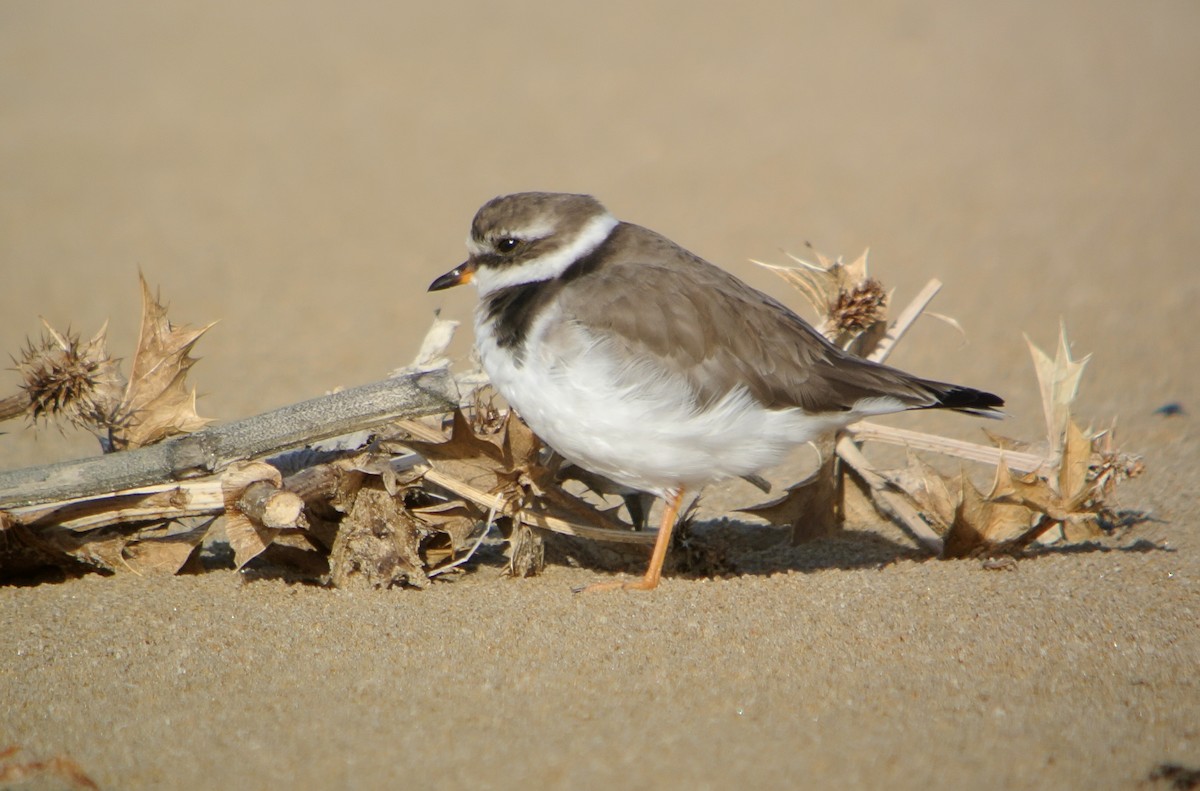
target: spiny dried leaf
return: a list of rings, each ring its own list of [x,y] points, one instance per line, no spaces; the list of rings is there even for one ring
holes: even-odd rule
[[[71,332],[59,333],[43,318],[43,323],[48,334],[37,343],[29,341],[16,364],[23,381],[22,387],[28,399],[27,413],[34,421],[64,419],[77,426],[106,436],[119,406],[126,383],[120,371],[119,362],[108,355],[106,343],[107,322],[88,343],[81,343],[78,335]]]
[[[117,573],[130,572],[141,575],[175,574],[184,566],[205,537],[213,521],[208,519],[185,526],[173,521],[160,522],[141,527],[113,526],[82,532],[59,528],[50,528],[37,531],[37,542],[45,550],[50,550],[94,568]]]
[[[798,541],[832,534],[842,527],[845,519],[843,495],[844,480],[838,470],[837,457],[831,447],[824,453],[822,466],[806,479],[788,488],[783,496],[770,501],[737,510],[765,519],[772,525],[792,527],[794,540]]]
[[[961,490],[962,482],[955,478],[949,485],[946,479],[931,466],[910,450],[908,457],[908,467],[898,476],[888,476],[894,481],[903,481],[902,489],[914,503],[925,519],[939,532],[945,534],[954,522],[959,500],[958,494]]]
[[[450,539],[450,550],[453,554],[468,547],[480,521],[488,516],[473,504],[460,500],[451,500],[442,503],[411,509],[410,513],[431,529],[446,534]]]
[[[195,408],[195,391],[187,389],[185,382],[188,371],[197,360],[188,355],[195,343],[213,324],[196,329],[174,326],[168,321],[165,308],[151,293],[145,278],[140,277],[143,294],[143,313],[142,324],[129,382],[118,415],[119,426],[113,433],[114,447],[118,449],[136,448],[159,441],[173,435],[195,431],[210,421],[197,415]]]
[[[1072,359],[1066,335],[1065,326],[1061,326],[1058,346],[1053,360],[1027,337],[1026,338],[1034,363],[1042,399],[1051,458],[1056,458],[1061,451],[1072,403],[1077,394],[1079,383],[1091,355],[1077,361]]]
[[[539,466],[538,461],[541,446],[540,441],[529,427],[510,410],[503,424],[503,439],[501,443],[502,456],[509,471]]]
[[[965,476],[961,476],[959,501],[952,524],[945,537],[943,557],[952,558],[967,557],[994,547],[1002,542],[1019,535],[1029,527],[1031,516],[1029,509],[1019,504],[995,501],[985,498]]]
[[[1058,474],[1053,479],[1034,473],[1016,477],[1003,465],[998,469],[996,482],[989,500],[998,504],[1019,505],[1040,516],[1037,527],[1012,540],[1019,547],[1059,527],[1064,538],[1072,541],[1092,538],[1102,533],[1098,513],[1101,508],[1100,489],[1090,474],[1090,465],[1093,453],[1093,443],[1068,416]]]
[[[1088,475],[1092,454],[1092,442],[1068,415],[1058,479],[1058,492],[1063,502],[1069,506],[1069,510],[1075,510],[1090,497],[1092,489],[1088,479]]]
[[[496,442],[476,434],[461,410],[454,410],[450,440],[441,443],[407,440],[404,444],[416,451],[430,461],[440,472],[486,492],[495,492],[504,484],[503,476],[507,469],[502,447]]]

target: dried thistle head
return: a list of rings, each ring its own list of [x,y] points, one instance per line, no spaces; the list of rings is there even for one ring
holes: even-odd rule
[[[1100,500],[1109,500],[1118,485],[1123,481],[1140,476],[1145,470],[1145,465],[1141,456],[1121,451],[1115,444],[1115,421],[1113,427],[1103,433],[1103,439],[1097,437],[1093,439],[1093,453],[1089,463],[1088,478],[1093,483]]]
[[[839,333],[856,334],[867,330],[877,323],[886,320],[887,294],[878,280],[868,277],[847,289],[840,289],[832,303],[827,308],[828,324]]]
[[[796,266],[778,266],[755,262],[770,269],[798,288],[822,318],[819,329],[825,336],[839,345],[845,345],[860,334],[885,321],[888,296],[879,281],[869,276],[867,262],[868,250],[848,264],[840,258],[832,259],[816,252],[817,263],[811,263],[789,254]]]
[[[121,402],[126,383],[117,361],[109,356],[106,346],[106,324],[88,343],[81,343],[78,335],[68,331],[64,336],[43,321],[48,332],[36,342],[29,341],[15,365],[23,380],[22,388],[29,399],[28,413],[33,420],[59,421],[64,419],[79,427],[106,434],[114,422],[117,409]]]

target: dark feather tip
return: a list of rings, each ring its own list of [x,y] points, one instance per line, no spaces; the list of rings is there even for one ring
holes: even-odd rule
[[[937,402],[933,407],[951,409],[981,416],[997,418],[1003,416],[999,409],[1006,404],[1002,398],[992,393],[961,386],[951,386],[937,393]]]

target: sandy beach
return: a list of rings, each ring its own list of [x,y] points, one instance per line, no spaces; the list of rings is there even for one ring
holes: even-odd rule
[[[90,335],[106,321],[115,354],[132,355],[139,325],[138,271],[160,290],[175,323],[219,322],[197,346],[199,413],[224,422],[379,378],[411,359],[434,312],[465,322],[453,354],[467,360],[471,290],[426,294],[428,282],[462,260],[469,220],[494,195],[529,189],[594,193],[619,217],[653,228],[811,316],[800,295],[749,259],[785,262],[785,252],[853,256],[870,246],[872,270],[904,304],[932,277],[946,284],[931,308],[963,326],[922,318],[890,360],[901,368],[998,392],[1009,402],[1003,434],[1037,440],[1045,424],[1025,337],[1050,349],[1065,324],[1076,358],[1092,355],[1076,405],[1081,422],[1118,428],[1121,448],[1144,457],[1147,472],[1120,489],[1120,504],[1147,517],[1091,544],[1045,548],[999,572],[973,560],[922,560],[895,526],[861,519],[839,536],[791,546],[778,529],[733,530],[726,550],[732,573],[709,579],[669,575],[652,594],[572,595],[609,571],[554,563],[535,579],[503,579],[497,561],[423,589],[335,590],[223,570],[166,579],[125,574],[0,588],[0,767],[65,756],[102,789],[180,788],[987,788],[1171,789],[1163,765],[1200,771],[1200,435],[1200,352],[1192,319],[1200,292],[1194,252],[1200,248],[1200,7],[1191,2],[811,5],[773,0],[739,12],[723,4],[486,4],[148,4],[9,3],[0,12],[0,338],[11,356],[47,322]],[[92,436],[13,422],[1,427],[0,469],[96,454]],[[887,422],[982,441],[979,422],[959,416],[898,415]],[[739,484],[704,494],[710,518],[763,498]],[[46,773],[0,788],[75,788]],[[0,370],[0,396],[16,390],[17,373]]]

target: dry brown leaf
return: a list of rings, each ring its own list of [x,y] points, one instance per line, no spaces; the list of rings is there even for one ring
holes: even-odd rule
[[[840,529],[845,519],[843,495],[844,479],[838,470],[837,457],[831,446],[823,456],[824,460],[821,467],[806,479],[786,489],[783,496],[767,502],[736,510],[764,519],[774,526],[791,526],[794,541],[829,535]]]
[[[187,389],[185,381],[189,370],[197,360],[188,355],[195,343],[213,324],[196,329],[173,326],[166,317],[166,309],[151,293],[144,277],[140,277],[143,295],[143,314],[140,335],[127,388],[117,415],[117,425],[113,432],[113,446],[118,450],[144,446],[177,434],[197,431],[210,421],[197,415],[195,408],[195,391]]]
[[[410,513],[434,532],[443,533],[449,540],[440,547],[427,546],[426,565],[434,566],[468,548],[479,523],[488,517],[473,505],[461,500],[451,500],[447,502],[411,509]]]
[[[924,519],[940,533],[945,534],[953,523],[958,505],[962,482],[955,478],[949,480],[909,449],[907,468],[887,475],[888,479],[910,498]]]
[[[965,476],[960,476],[960,495],[953,522],[945,537],[943,557],[950,558],[968,557],[995,547],[1000,543],[1019,535],[1029,527],[1031,515],[1029,509],[1019,504],[995,501],[984,497]]]
[[[196,553],[215,519],[196,520],[193,527],[180,531],[173,523],[166,523],[153,529],[144,529],[129,537],[122,550],[122,562],[127,569],[140,575],[173,575],[179,573]]]
[[[529,427],[510,410],[503,424],[503,439],[501,445],[505,465],[511,471],[539,466],[538,460],[541,447],[540,441]]]
[[[214,520],[188,520],[188,526],[172,521],[160,522],[146,526],[109,526],[93,530],[79,531],[55,527],[40,530],[34,535],[27,533],[52,561],[55,553],[93,568],[118,573],[130,572],[140,575],[171,575],[179,572],[202,542]]]
[[[1064,539],[1074,541],[1092,538],[1102,533],[1098,514],[1102,507],[1099,485],[1088,475],[1093,451],[1093,442],[1068,416],[1057,477],[1052,480],[1034,473],[1015,477],[1004,467],[999,468],[992,498],[995,503],[1021,505],[1040,517],[1036,524],[1020,535],[1008,540],[1015,547],[1023,547],[1056,527],[1061,527]]]
[[[484,492],[493,493],[499,490],[505,482],[506,464],[504,451],[500,445],[490,439],[478,436],[461,410],[454,410],[450,440],[441,443],[412,440],[406,440],[404,444],[421,454],[441,472]]]

